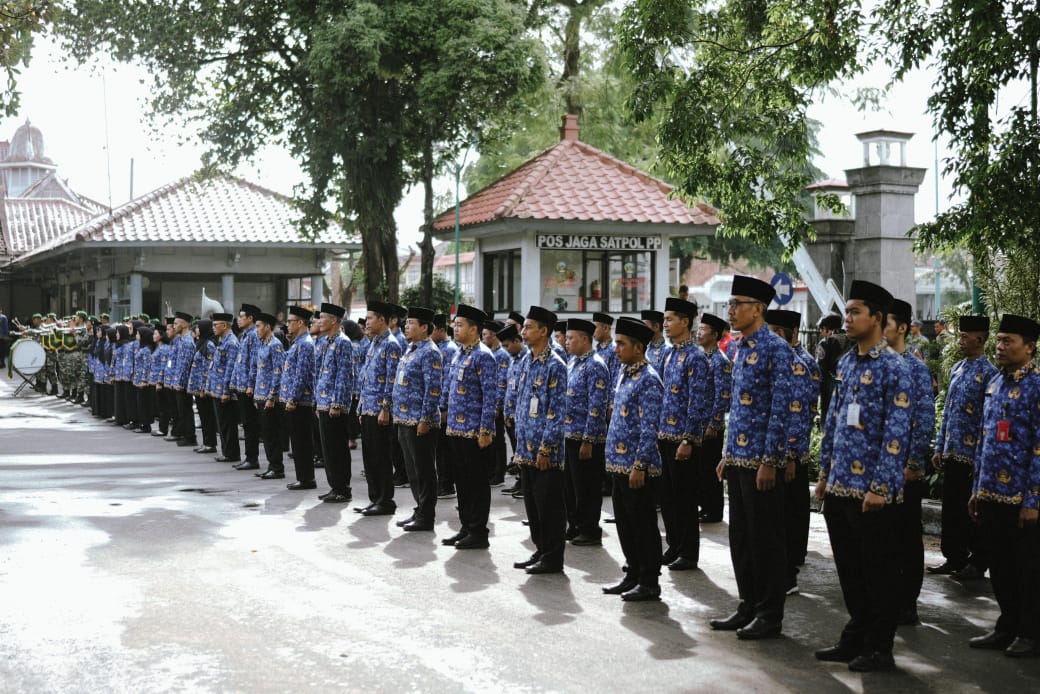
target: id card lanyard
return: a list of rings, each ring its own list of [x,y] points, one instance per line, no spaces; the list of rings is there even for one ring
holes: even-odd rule
[[[997,440],[1000,442],[1010,442],[1011,440],[1010,422],[1007,415],[1008,403],[1005,401],[1002,407],[1002,418],[997,423]]]
[[[858,384],[855,384],[853,390],[853,400],[849,405],[847,411],[847,426],[853,427],[857,427],[861,424],[860,420],[861,408],[857,401],[858,395]]]

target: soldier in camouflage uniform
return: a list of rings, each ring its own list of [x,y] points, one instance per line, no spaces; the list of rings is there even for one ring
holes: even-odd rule
[[[41,336],[41,342],[46,352],[45,356],[44,379],[47,388],[46,393],[52,395],[58,395],[58,366],[57,353],[60,347],[60,335],[52,331],[58,327],[56,314],[49,312],[40,327],[49,333]]]
[[[74,333],[75,345],[75,351],[69,353],[71,392],[70,400],[76,404],[83,404],[90,391],[90,376],[87,365],[87,354],[92,344],[93,326],[96,321],[91,322],[84,310],[76,313],[74,324],[78,330]]]

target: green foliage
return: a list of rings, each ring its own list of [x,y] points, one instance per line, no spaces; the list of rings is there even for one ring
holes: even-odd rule
[[[18,110],[20,93],[17,88],[17,78],[20,73],[20,67],[29,63],[35,35],[44,33],[60,14],[62,3],[57,1],[49,2],[45,0],[0,0],[0,67],[6,75],[6,85],[0,86],[0,113],[6,116],[15,116]]]
[[[427,307],[432,309],[437,313],[449,313],[454,302],[455,286],[438,276],[433,276],[433,290],[431,304]],[[400,294],[400,302],[406,306],[415,306],[422,305],[421,292],[421,287],[417,285],[406,287]]]

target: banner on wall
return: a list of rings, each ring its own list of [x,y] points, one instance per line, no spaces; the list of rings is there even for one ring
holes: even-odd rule
[[[541,249],[564,250],[608,250],[631,251],[657,251],[663,249],[662,238],[658,236],[641,237],[637,236],[579,235],[548,234],[538,234],[537,239],[537,247]]]

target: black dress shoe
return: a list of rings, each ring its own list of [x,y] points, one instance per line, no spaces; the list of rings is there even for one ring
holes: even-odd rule
[[[1016,658],[1027,657],[1032,657],[1040,655],[1040,644],[1037,640],[1023,637],[1018,637],[1005,649],[1005,655]]]
[[[212,446],[203,446],[196,449],[195,448],[195,452],[201,454],[209,454],[217,452],[216,448]]]
[[[661,590],[659,586],[647,586],[640,584],[621,595],[622,600],[628,602],[632,602],[655,601],[660,599]]]
[[[856,672],[873,672],[878,671],[891,670],[895,668],[894,660],[891,653],[875,652],[865,655],[860,655],[853,659],[848,666],[848,670]]]
[[[333,489],[329,491],[324,493],[320,495],[318,495],[318,499],[323,501],[326,497],[330,496],[335,493]]]
[[[1015,639],[1014,634],[992,631],[987,634],[969,639],[969,646],[976,649],[1003,650],[1010,646]]]
[[[264,472],[256,474],[255,476],[261,479],[269,480],[272,479],[284,479],[285,477],[284,472],[269,469]]]
[[[618,584],[611,586],[602,588],[602,593],[610,595],[621,595],[633,589],[638,585],[638,581],[635,579],[625,578]]]
[[[518,479],[517,482],[513,486],[501,488],[500,492],[504,495],[511,495],[522,490]]]
[[[179,447],[197,447],[198,445],[197,441],[193,441],[185,439],[182,439],[177,441],[176,445]]]
[[[825,662],[840,662],[849,663],[859,655],[859,650],[840,643],[831,647],[818,650],[814,653],[815,659]]]
[[[318,469],[320,468],[324,468],[325,466],[324,461],[317,458],[314,462],[314,468]]]
[[[471,534],[458,541],[454,545],[457,550],[467,550],[486,549],[490,546],[487,538],[482,536],[476,536]]]
[[[523,499],[524,495],[522,490],[518,490],[513,492],[510,496],[514,499]]]
[[[528,560],[514,562],[513,568],[518,569],[526,569],[531,566],[538,563],[541,557],[537,554],[533,554]]]
[[[948,561],[947,561],[940,565],[932,567],[927,567],[927,572],[934,575],[943,575],[952,574],[964,568],[964,565],[955,565]]]
[[[698,569],[698,563],[689,559],[680,557],[668,565],[669,570],[674,571],[693,571]]]
[[[361,515],[368,517],[373,516],[381,516],[394,515],[397,506],[391,505],[374,505],[361,512]]]
[[[441,539],[442,545],[448,546],[452,546],[466,537],[468,533],[463,530],[449,537]]]
[[[430,522],[414,520],[402,526],[404,531],[410,532],[425,531],[430,531],[434,530],[434,524]]]
[[[754,619],[753,615],[738,611],[724,619],[718,619],[710,620],[709,624],[712,629],[722,631],[734,631],[750,624]]]
[[[580,534],[571,540],[571,544],[575,546],[601,546],[602,542],[601,538],[587,535]]]
[[[969,564],[961,569],[951,574],[952,578],[959,581],[963,581],[978,580],[984,578],[986,571],[977,566],[972,564]]]
[[[413,514],[412,516],[402,520],[396,521],[395,524],[398,527],[403,527],[408,524],[415,520],[415,516]]]
[[[699,517],[699,522],[707,524],[718,523],[722,522],[722,517],[702,513]]]
[[[297,481],[286,485],[287,489],[295,491],[300,490],[312,490],[316,488],[316,482],[314,481],[307,482]]]
[[[675,561],[679,558],[679,552],[676,550],[669,549],[662,554],[661,561],[662,565],[669,565]]]
[[[762,618],[755,618],[752,622],[743,628],[737,629],[736,634],[739,639],[744,640],[761,640],[765,639],[776,638],[781,635],[782,623],[769,621]]]
[[[257,462],[249,461],[243,461],[242,463],[233,466],[234,469],[239,470],[255,470],[259,469],[259,465]]]
[[[223,456],[214,457],[216,462],[225,463],[237,463],[241,462],[241,458],[228,458]]]
[[[438,490],[437,494],[437,498],[442,499],[447,499],[454,498],[456,495],[455,489],[451,488],[449,489],[444,489]]]
[[[353,507],[355,508],[353,510],[357,513],[363,513],[367,510],[375,506],[374,502],[369,504],[369,505],[362,507]]]
[[[158,437],[165,437],[168,433],[164,431],[157,430],[151,432],[151,436]]]
[[[321,499],[325,503],[349,503],[352,499],[351,495],[346,495],[336,492],[332,492]]]
[[[565,540],[572,540],[580,535],[580,530],[575,527],[571,527],[566,530],[565,535]]]
[[[547,564],[541,561],[539,561],[525,569],[526,573],[531,575],[563,573],[563,566]]]

